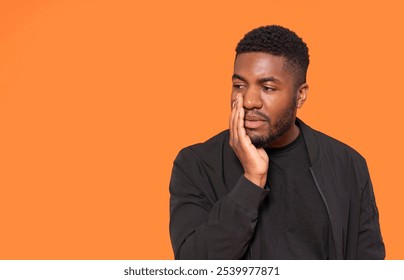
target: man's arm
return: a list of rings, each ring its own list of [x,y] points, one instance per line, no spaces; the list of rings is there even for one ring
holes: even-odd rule
[[[204,169],[193,159],[189,159],[186,155],[179,155],[174,165],[170,186],[171,199],[170,204],[170,233],[176,259],[239,259],[244,256],[254,234],[258,218],[259,207],[267,195],[267,191],[263,189],[266,183],[269,159],[264,149],[256,149],[247,135],[244,126],[244,116],[243,99],[240,93],[233,102],[232,110],[229,122],[230,134],[230,144],[244,169],[244,175],[240,177],[238,181],[229,194],[216,202],[201,190],[216,189],[214,179],[203,173]]]
[[[215,188],[214,182],[209,181],[204,174],[196,174],[200,172],[197,164],[192,164],[187,160],[187,156],[184,152],[177,157],[174,165],[170,185],[170,235],[176,259],[240,259],[244,256],[253,237],[258,218],[258,210],[260,205],[265,198],[267,191],[260,188],[241,176],[231,192],[215,202],[208,198],[209,194],[203,193],[202,188],[207,189]]]
[[[356,258],[364,260],[369,259],[385,259],[385,249],[381,233],[379,221],[379,215],[375,200],[372,183],[369,174],[368,176],[368,180],[366,185],[362,193],[361,200],[361,209],[359,225],[358,239],[357,254]]]

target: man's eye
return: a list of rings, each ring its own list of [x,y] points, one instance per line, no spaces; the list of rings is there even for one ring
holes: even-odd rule
[[[238,89],[242,89],[246,87],[243,85],[237,84],[233,84],[233,88]]]
[[[272,87],[266,86],[262,86],[262,89],[265,91],[273,91],[276,90]]]

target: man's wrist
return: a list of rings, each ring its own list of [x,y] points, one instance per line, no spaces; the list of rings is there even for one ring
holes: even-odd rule
[[[253,183],[258,186],[262,188],[264,188],[266,183],[267,175],[253,175],[245,173],[244,176],[245,178]]]

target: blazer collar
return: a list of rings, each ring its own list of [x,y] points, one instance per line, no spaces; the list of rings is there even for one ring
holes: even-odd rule
[[[311,165],[311,167],[315,165],[318,159],[319,155],[319,144],[317,139],[315,136],[313,129],[307,125],[301,120],[297,117],[296,121],[300,128],[301,128],[304,139],[305,139],[306,145],[308,152]]]

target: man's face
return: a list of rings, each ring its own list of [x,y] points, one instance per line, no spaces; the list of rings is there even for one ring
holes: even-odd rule
[[[293,141],[297,130],[294,124],[296,116],[297,96],[299,89],[295,89],[293,74],[287,71],[284,66],[285,60],[283,57],[257,52],[239,54],[236,58],[232,80],[233,85],[232,90],[232,100],[234,100],[239,92],[243,97],[243,106],[245,110],[244,124],[246,131],[252,142],[257,148],[266,147],[281,147]]]

